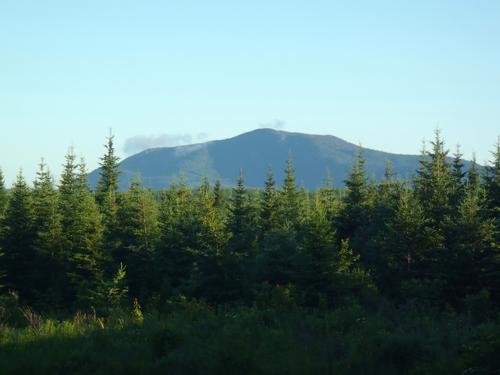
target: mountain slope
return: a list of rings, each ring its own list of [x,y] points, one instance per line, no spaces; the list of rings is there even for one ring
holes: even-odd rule
[[[281,182],[284,176],[285,163],[290,155],[294,161],[298,184],[303,183],[306,188],[316,188],[322,185],[329,172],[337,186],[342,184],[355,160],[358,147],[334,136],[293,133],[268,129],[258,129],[229,139],[184,146],[149,149],[124,159],[120,164],[122,174],[120,184],[120,189],[126,189],[131,181],[139,174],[146,185],[154,189],[160,189],[169,185],[183,176],[188,184],[197,185],[204,176],[213,181],[219,177],[225,186],[233,186],[240,170],[244,173],[246,185],[250,187],[263,187],[268,168],[272,167],[277,181]],[[382,178],[387,160],[392,162],[395,174],[403,178],[411,177],[418,167],[419,155],[398,155],[368,149],[364,149],[368,176],[378,179]],[[90,186],[95,186],[99,175],[98,168],[89,175]]]

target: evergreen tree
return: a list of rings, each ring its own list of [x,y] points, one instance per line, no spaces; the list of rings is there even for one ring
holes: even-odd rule
[[[119,183],[119,177],[120,173],[119,168],[119,157],[115,156],[114,141],[114,136],[110,131],[110,134],[107,138],[107,143],[105,144],[106,152],[100,159],[100,178],[97,185],[96,198],[98,203],[102,205],[107,196],[111,193],[116,193],[118,191]]]
[[[59,204],[58,195],[55,189],[51,175],[42,159],[34,184],[33,195],[34,221],[36,236],[34,243],[34,249],[39,260],[38,268],[34,273],[36,276],[40,301],[47,305],[60,304],[62,296],[59,292],[59,285],[63,285],[66,281],[64,278],[64,269],[65,256],[63,247],[61,217],[59,210]]]
[[[8,198],[7,193],[5,186],[5,183],[3,173],[1,167],[0,170],[0,220],[2,216],[7,203]]]
[[[432,252],[434,243],[438,241],[438,233],[430,226],[419,201],[407,185],[400,197],[394,217],[388,222],[385,237],[381,243],[381,251],[387,265],[387,269],[379,274],[381,286],[390,294],[396,294],[399,290],[396,284],[413,279],[432,279]]]
[[[104,255],[108,264],[108,268],[115,268],[110,263],[112,258],[115,258],[115,263],[119,263],[119,254],[117,254],[121,245],[118,230],[118,213],[119,205],[118,196],[119,178],[120,174],[119,167],[119,157],[115,156],[114,141],[114,136],[111,132],[107,139],[107,143],[105,144],[106,152],[100,159],[100,177],[97,186],[96,195],[96,199],[103,217],[104,231],[103,245],[105,250]]]
[[[8,289],[16,290],[24,301],[33,302],[36,286],[34,276],[34,272],[37,268],[38,264],[36,255],[33,249],[34,240],[36,235],[35,231],[32,193],[27,185],[22,173],[20,172],[13,186],[2,223],[1,243],[0,246],[4,253],[3,261],[7,275],[5,279],[5,284]]]
[[[435,140],[431,143],[433,147],[432,151],[424,153],[420,161],[420,167],[415,178],[415,188],[418,197],[425,211],[426,215],[436,227],[442,230],[443,226],[447,225],[447,218],[451,213],[451,200],[453,192],[453,182],[454,178],[451,172],[451,167],[447,160],[448,151],[444,147],[444,142],[441,138],[440,131],[436,129],[435,134]]]
[[[367,223],[368,205],[368,186],[367,179],[364,167],[365,161],[361,147],[358,151],[356,162],[352,168],[347,179],[345,180],[346,190],[343,199],[343,207],[339,215],[338,222],[338,232],[341,239],[347,239],[353,237],[358,229]]]
[[[187,187],[185,181],[181,180],[179,184],[173,185],[170,190],[165,192],[161,195],[160,214],[160,242],[155,263],[161,276],[160,287],[162,293],[171,293],[172,291],[184,292],[191,278],[195,257],[192,250],[196,248],[197,235],[194,223],[194,216],[195,208],[192,201],[192,193],[191,189]]]
[[[294,267],[298,251],[298,235],[297,231],[299,228],[299,205],[298,196],[293,165],[291,158],[288,158],[283,189],[277,193],[278,203],[275,210],[275,216],[269,216],[273,221],[268,224],[269,231],[261,238],[260,245],[260,251],[256,260],[258,272],[257,280],[273,285],[284,286],[289,284],[295,277]],[[268,203],[264,205],[273,205],[270,200],[273,194],[274,179],[268,178],[266,185]]]
[[[482,213],[484,205],[484,195],[480,189],[469,189],[466,194],[459,208],[458,216],[454,222],[451,238],[451,246],[453,250],[446,260],[446,268],[442,277],[446,279],[446,293],[444,297],[447,301],[455,302],[469,294],[474,294],[484,289],[489,289],[493,292],[499,292],[498,288],[500,284],[497,280],[500,273],[499,264],[495,262],[494,237],[494,223],[492,219],[485,219]]]
[[[75,157],[71,149],[66,158],[60,188],[60,199],[59,206],[63,236],[63,244],[67,259],[66,270],[70,284],[65,286],[65,299],[67,303],[78,302],[80,306],[85,307],[95,306],[98,302],[100,297],[98,293],[102,286],[103,279],[102,268],[102,223],[100,214],[94,198],[87,183],[87,175],[84,163],[75,164]]]
[[[323,185],[319,192],[321,201],[326,213],[328,221],[333,224],[334,219],[338,214],[340,207],[340,202],[338,198],[338,194],[333,184],[333,180],[329,172],[327,175]]]
[[[287,161],[285,172],[285,176],[281,193],[281,221],[285,227],[288,226],[297,227],[300,221],[300,216],[299,193],[297,189],[295,171],[291,157],[289,157]]]
[[[495,218],[500,232],[500,136],[497,142],[496,147],[494,152],[492,152],[493,160],[485,167],[484,182],[487,195],[488,199],[487,203],[489,212],[490,212],[490,217]]]
[[[261,237],[265,236],[270,231],[275,228],[279,225],[278,211],[279,207],[278,194],[275,188],[275,182],[272,170],[269,168],[265,184],[265,189],[261,192],[260,203],[260,227]]]
[[[122,244],[123,253],[121,257],[127,266],[128,272],[127,278],[129,283],[130,292],[131,296],[143,299],[147,297],[154,285],[153,261],[159,238],[158,215],[159,217],[158,207],[157,203],[151,191],[143,189],[141,180],[137,179],[132,182],[128,193],[125,196],[118,212],[118,218],[120,231],[119,234]]]
[[[471,167],[467,174],[467,179],[466,183],[467,191],[475,190],[479,189],[480,185],[480,177],[477,164],[475,155],[474,154],[472,159],[471,166]]]
[[[313,207],[308,216],[305,226],[305,230],[304,241],[294,269],[298,272],[298,284],[303,291],[306,305],[318,305],[323,298],[331,300],[334,287],[337,264],[336,260],[337,254],[335,235],[335,231],[331,230],[331,223],[328,218],[326,208],[323,204],[319,193],[315,195]]]
[[[214,186],[214,206],[219,210],[223,209],[225,205],[224,193],[220,179],[217,179]]]
[[[455,210],[456,211],[464,197],[465,189],[465,185],[464,181],[467,174],[463,169],[464,167],[463,158],[462,160],[463,155],[460,151],[460,146],[457,145],[457,147],[453,160],[451,168],[452,182],[452,191],[450,199],[450,203]]]
[[[241,171],[238,179],[236,188],[234,188],[230,204],[229,213],[228,230],[231,235],[229,242],[229,247],[230,251],[239,254],[248,256],[253,250],[255,242],[255,237],[256,233],[254,224],[252,208],[250,204],[249,197],[244,184],[243,172]]]

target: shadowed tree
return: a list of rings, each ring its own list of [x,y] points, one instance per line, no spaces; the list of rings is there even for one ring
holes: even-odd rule
[[[37,287],[34,272],[38,266],[36,254],[33,248],[36,232],[34,222],[33,201],[32,194],[21,172],[20,171],[12,188],[10,198],[7,205],[2,223],[1,244],[0,246],[5,254],[2,260],[4,262],[7,275],[5,279],[5,286],[9,289],[18,291],[20,298],[25,301],[32,302],[35,296],[35,291]]]
[[[2,216],[7,203],[8,195],[7,197],[7,192],[5,187],[5,183],[3,173],[1,167],[0,170],[0,220]]]
[[[110,131],[105,147],[106,151],[100,160],[100,177],[97,184],[96,195],[96,199],[102,214],[104,227],[103,240],[104,255],[108,266],[108,273],[114,270],[115,267],[110,264],[113,257],[116,264],[120,262],[117,258],[119,249],[121,245],[120,241],[117,214],[119,208],[118,193],[120,171],[119,170],[119,157],[115,156],[114,141],[114,136]]]

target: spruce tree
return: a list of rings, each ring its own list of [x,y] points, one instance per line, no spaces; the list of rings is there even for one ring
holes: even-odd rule
[[[463,155],[460,151],[460,146],[457,145],[456,151],[453,156],[454,156],[451,168],[452,181],[451,184],[453,190],[451,194],[450,201],[452,208],[456,211],[464,197],[465,189],[465,178],[467,174],[464,170]]]
[[[215,183],[213,191],[214,191],[214,205],[218,210],[222,210],[224,208],[225,204],[224,193],[220,179],[217,179]]]
[[[457,217],[453,225],[453,230],[450,237],[452,252],[446,260],[446,267],[441,278],[446,279],[446,300],[454,302],[468,294],[474,294],[479,292],[483,289],[488,289],[492,292],[499,292],[498,288],[500,285],[497,281],[500,274],[500,265],[496,256],[494,236],[495,230],[493,219],[484,217],[483,210],[485,197],[481,188],[468,190],[459,208]]]
[[[132,183],[129,190],[124,196],[123,202],[118,211],[119,233],[122,244],[123,254],[120,255],[127,267],[127,278],[129,282],[130,295],[137,298],[144,299],[150,292],[154,285],[153,282],[154,272],[153,261],[159,238],[158,217],[158,206],[152,192],[143,188],[142,183],[139,179],[135,179]]]
[[[467,177],[466,186],[467,191],[475,190],[479,189],[481,181],[480,180],[480,175],[479,173],[475,155],[473,155],[473,156],[470,169],[467,173]]]
[[[435,138],[432,144],[432,151],[425,152],[420,161],[420,167],[415,178],[415,189],[427,216],[437,228],[443,230],[443,226],[447,225],[447,220],[452,212],[452,208],[451,201],[454,190],[454,176],[452,175],[450,163],[447,160],[448,149],[446,151],[439,129],[435,131]]]
[[[16,290],[22,300],[29,302],[33,302],[35,296],[36,284],[34,277],[34,271],[38,266],[36,254],[33,249],[33,246],[36,234],[34,222],[33,202],[32,193],[27,184],[21,172],[20,171],[13,186],[2,223],[1,243],[0,247],[5,254],[2,260],[4,262],[7,275],[5,279],[5,284],[8,289]]]
[[[194,218],[195,207],[193,207],[192,192],[183,179],[179,183],[172,186],[169,190],[162,193],[160,207],[160,242],[156,256],[155,263],[161,278],[159,282],[162,293],[185,292],[187,285],[190,281],[195,259],[192,249],[196,248],[196,242],[197,236],[195,231]]]
[[[275,182],[272,170],[269,168],[267,176],[265,183],[265,189],[261,192],[260,203],[260,228],[261,238],[271,231],[273,229],[277,228],[279,221],[278,214],[279,204],[277,192],[275,186]]]
[[[96,305],[99,300],[98,292],[101,288],[103,280],[102,267],[102,223],[100,214],[94,198],[87,183],[87,175],[84,163],[76,164],[74,153],[70,150],[66,157],[66,161],[61,179],[59,208],[63,235],[63,244],[67,258],[66,271],[69,281],[64,290],[66,302],[70,304],[77,302],[79,306],[89,308]]]
[[[281,208],[281,217],[280,219],[285,227],[297,227],[300,221],[300,216],[299,194],[296,183],[295,170],[291,156],[289,157],[287,161],[285,172],[285,176],[281,193]]]
[[[255,238],[255,230],[253,217],[248,194],[244,184],[243,172],[240,170],[236,188],[233,189],[229,211],[229,219],[227,228],[231,236],[229,244],[230,251],[240,254],[249,254],[253,249]]]
[[[362,149],[359,148],[356,161],[351,170],[348,177],[345,181],[346,190],[342,200],[343,206],[338,219],[338,234],[341,239],[347,239],[351,238],[355,235],[357,230],[367,223],[368,219],[368,198],[369,196],[367,179],[364,167],[365,161]]]
[[[338,198],[338,193],[333,184],[333,177],[328,172],[322,187],[319,192],[322,204],[325,208],[327,217],[329,222],[333,224],[333,222],[340,208],[340,202]]]
[[[118,192],[120,171],[119,170],[119,157],[115,156],[114,141],[114,136],[110,131],[110,134],[107,138],[107,143],[105,144],[106,152],[100,159],[100,178],[97,185],[96,198],[98,203],[102,205],[107,196],[111,193],[115,193]]]
[[[432,267],[434,254],[432,253],[434,244],[437,240],[438,234],[432,226],[430,226],[420,203],[407,185],[401,194],[395,214],[388,222],[385,237],[381,242],[381,251],[387,265],[387,269],[379,274],[380,282],[385,291],[394,295],[399,291],[398,284],[413,279],[429,279],[433,277],[433,271]]]
[[[120,262],[118,252],[121,245],[120,243],[117,213],[119,208],[119,198],[118,193],[120,172],[119,169],[119,157],[115,156],[114,141],[114,135],[110,132],[105,145],[106,153],[100,158],[100,177],[97,185],[96,194],[96,200],[99,205],[102,214],[104,227],[104,236],[103,240],[104,254],[108,267],[108,271],[114,270],[114,266],[110,263],[114,257],[115,264]]]
[[[484,183],[488,200],[487,203],[490,216],[496,220],[500,230],[500,137],[499,137],[496,144],[495,149],[492,153],[493,159],[485,168],[484,179]]]
[[[305,304],[308,305],[317,306],[323,298],[331,302],[337,268],[337,264],[336,260],[337,252],[335,233],[331,228],[331,223],[328,217],[326,208],[323,203],[320,194],[316,193],[314,199],[314,203],[305,223],[304,240],[294,268],[298,275],[298,284],[302,291]]]
[[[235,287],[240,281],[238,270],[239,265],[236,261],[236,257],[226,246],[229,233],[226,229],[226,218],[221,215],[221,207],[216,207],[216,197],[207,179],[203,179],[202,184],[195,192],[196,220],[195,224],[197,233],[196,256],[196,264],[191,281],[194,295],[215,302],[228,302],[238,297],[237,293],[240,289]]]
[[[65,257],[63,246],[63,240],[61,220],[58,195],[55,189],[51,175],[42,158],[34,184],[33,194],[34,220],[36,235],[34,246],[35,251],[39,259],[39,264],[37,269],[34,273],[37,279],[38,291],[40,295],[40,300],[47,305],[60,304],[62,296],[58,287],[65,283],[64,275],[65,269],[64,267]]]
[[[0,170],[0,220],[2,216],[6,206],[8,198],[7,193],[5,186],[5,183],[3,173],[1,167]]]

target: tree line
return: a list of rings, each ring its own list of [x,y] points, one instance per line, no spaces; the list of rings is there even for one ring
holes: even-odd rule
[[[480,294],[494,304],[500,302],[500,141],[496,144],[490,164],[480,168],[474,160],[467,169],[459,150],[450,158],[441,135],[437,131],[430,149],[422,152],[419,168],[412,180],[402,180],[393,174],[391,164],[387,165],[384,179],[378,183],[368,178],[361,148],[343,188],[335,188],[330,178],[317,191],[306,191],[297,185],[292,159],[287,161],[285,180],[277,184],[270,169],[263,189],[246,189],[242,171],[234,188],[223,188],[219,180],[212,186],[206,178],[197,188],[188,187],[181,179],[167,189],[156,192],[144,187],[138,177],[125,193],[118,190],[119,160],[115,153],[113,136],[108,137],[105,152],[100,161],[100,179],[94,191],[88,184],[85,162],[77,159],[71,149],[66,156],[63,171],[57,186],[46,165],[42,162],[31,187],[20,173],[8,192],[0,172],[0,293],[15,293],[23,303],[43,311],[70,311],[94,309],[104,313],[130,303],[153,304],[176,296],[204,300],[213,305],[258,305],[277,300],[306,307],[334,307],[352,299],[371,304],[384,298],[401,303],[413,302],[433,306],[461,306],[468,297]]]

